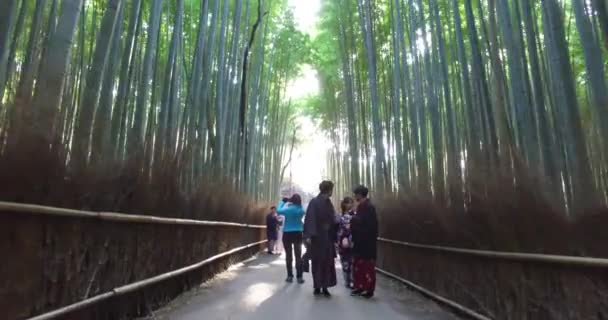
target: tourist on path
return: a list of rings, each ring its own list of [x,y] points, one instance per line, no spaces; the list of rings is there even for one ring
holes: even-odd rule
[[[349,197],[345,197],[341,203],[341,208],[342,214],[340,218],[338,237],[338,247],[344,280],[345,287],[352,289],[353,285],[352,277],[353,247],[351,227],[351,220],[353,216],[352,206],[353,208],[353,199]]]
[[[312,268],[314,295],[322,294],[328,297],[332,296],[327,289],[336,285],[336,274],[334,258],[336,254],[335,251],[335,242],[331,240],[337,236],[335,234],[331,235],[335,222],[335,211],[330,198],[333,192],[334,184],[330,181],[324,181],[319,185],[320,194],[311,200],[308,206],[305,218],[304,235],[309,246],[307,250],[310,254],[312,262]]]
[[[275,254],[280,255],[282,251],[283,245],[282,240],[283,236],[283,232],[284,216],[278,215],[277,218],[278,222],[277,227],[277,240],[275,243],[274,250]]]
[[[366,298],[370,298],[374,295],[376,280],[375,264],[377,256],[378,223],[375,207],[368,198],[369,189],[363,186],[357,186],[354,191],[355,198],[358,204],[355,215],[351,221],[353,245],[353,271],[354,289],[351,295],[358,296],[362,296]]]
[[[285,199],[278,205],[278,214],[284,218],[282,242],[286,253],[287,282],[293,282],[293,267],[294,255],[295,257],[295,261],[297,282],[300,284],[304,283],[301,256],[302,241],[303,223],[302,221],[305,213],[302,207],[302,201],[300,195],[295,194],[289,199]]]
[[[276,207],[272,205],[271,212],[267,214],[266,219],[266,227],[267,241],[268,239],[267,246],[268,254],[274,254],[274,250],[275,244],[278,238],[278,231],[277,231],[279,220],[278,222]]]

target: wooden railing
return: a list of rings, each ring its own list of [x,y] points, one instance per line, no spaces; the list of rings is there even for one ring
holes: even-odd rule
[[[6,319],[29,319],[86,318],[92,315],[101,318],[132,316],[138,315],[141,305],[162,300],[169,300],[189,286],[197,284],[230,264],[229,258],[242,259],[258,251],[263,243],[265,226],[239,223],[168,218],[107,212],[97,212],[67,209],[36,205],[0,202],[0,255],[6,258],[1,267],[0,279],[4,285],[0,286],[0,309]],[[111,308],[104,308],[104,303],[120,300],[122,296],[129,296],[121,301],[120,311],[109,313]],[[166,287],[167,291],[150,289],[160,284]],[[147,288],[145,296],[140,292]]]
[[[608,313],[608,278],[606,274],[608,267],[608,259],[600,258],[528,253],[488,251],[411,243],[378,237],[379,248],[378,271],[399,281],[469,318],[481,320],[494,319],[602,319]]]
[[[598,267],[603,268],[608,268],[608,259],[603,258],[583,257],[545,254],[506,252],[468,249],[418,244],[393,240],[379,237],[377,241],[395,244],[406,247],[431,250],[434,251],[481,257],[514,261],[533,262],[538,262],[566,266]]]
[[[266,242],[266,240],[260,241],[233,249],[214,256],[189,266],[172,271],[153,277],[115,288],[109,291],[81,301],[72,304],[50,312],[29,318],[29,320],[45,320],[54,319],[94,304],[122,295],[139,290],[151,285],[156,284],[168,279],[199,269],[220,259],[225,258],[250,248],[258,246]]]
[[[0,236],[5,237],[0,243],[0,255],[7,258],[0,268],[0,279],[8,285],[0,286],[0,308],[8,319],[53,319],[81,313],[92,308],[99,314],[100,306],[119,297],[133,294],[167,281],[191,276],[194,271],[209,267],[231,256],[252,253],[264,243],[263,236],[264,226],[229,222],[207,221],[65,209],[45,206],[0,202]],[[383,238],[379,238],[380,250],[378,269],[381,273],[396,279],[466,316],[475,319],[598,319],[608,311],[608,281],[606,274],[608,259],[600,258],[478,250],[419,244]],[[172,261],[163,266],[183,265],[158,272],[160,267],[136,268],[153,259],[157,248],[166,252],[178,250],[189,244],[193,246],[187,250],[192,256],[181,255],[162,257]],[[63,278],[53,273],[53,265],[65,266],[78,274]],[[136,280],[119,283],[117,278],[109,273],[129,272]],[[147,261],[127,261],[123,269],[115,266],[120,260],[129,259],[129,250],[136,251],[136,257]],[[52,284],[60,283],[64,279],[66,283],[62,288],[76,294],[53,294]],[[109,268],[106,279],[99,275],[99,267],[104,265],[105,261],[112,261],[114,266]],[[74,268],[66,260],[92,260]],[[165,247],[161,246],[167,235],[174,236]],[[579,299],[576,292],[596,294]],[[41,279],[25,284],[18,282],[27,278]],[[81,278],[85,281],[70,284],[68,279]],[[539,301],[539,293],[549,294],[549,298]],[[571,307],[583,310],[563,315]],[[123,255],[112,252],[112,248],[124,249]],[[123,314],[133,315],[128,304]],[[103,282],[95,291],[92,283]],[[94,261],[104,254],[108,258]],[[186,280],[201,281],[198,277]],[[576,302],[580,305],[567,306]],[[59,255],[61,261],[54,260]]]
[[[245,224],[230,222],[209,221],[185,219],[150,216],[108,212],[99,212],[69,209],[29,204],[24,204],[0,201],[0,214],[8,212],[28,214],[34,214],[63,217],[85,218],[96,219],[104,221],[159,224],[180,225],[203,226],[215,226],[234,227],[260,229],[265,229],[266,227],[262,225]]]

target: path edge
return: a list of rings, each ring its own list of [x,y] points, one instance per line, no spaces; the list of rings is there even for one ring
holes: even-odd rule
[[[493,318],[488,317],[474,311],[453,301],[439,295],[427,289],[401,277],[397,275],[382,269],[376,266],[376,271],[381,274],[399,282],[403,284],[407,287],[419,293],[432,300],[449,309],[453,312],[459,315],[464,316],[469,319],[478,320],[493,320]]]

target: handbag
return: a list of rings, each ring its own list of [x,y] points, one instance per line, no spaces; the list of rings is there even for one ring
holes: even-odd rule
[[[344,249],[350,248],[350,242],[348,238],[346,237],[342,239],[341,244],[342,248],[346,248]]]

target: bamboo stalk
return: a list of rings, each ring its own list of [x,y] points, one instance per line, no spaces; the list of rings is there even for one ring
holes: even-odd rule
[[[482,257],[486,258],[499,259],[515,261],[532,262],[566,265],[571,266],[591,267],[604,268],[608,268],[608,259],[603,258],[583,257],[545,254],[522,253],[514,252],[505,252],[482,250],[466,249],[460,248],[418,244],[411,243],[393,240],[379,237],[377,241],[415,248],[443,252],[467,255]]]
[[[263,229],[267,227],[261,225],[256,225],[228,222],[185,219],[173,218],[169,218],[153,216],[133,215],[121,213],[105,212],[97,212],[60,208],[47,206],[28,204],[24,204],[0,201],[0,212],[5,214],[17,212],[19,213],[78,218],[91,218],[105,221],[135,223],[144,223],[159,224],[180,225],[210,226],[221,227],[235,227],[244,228]]]

